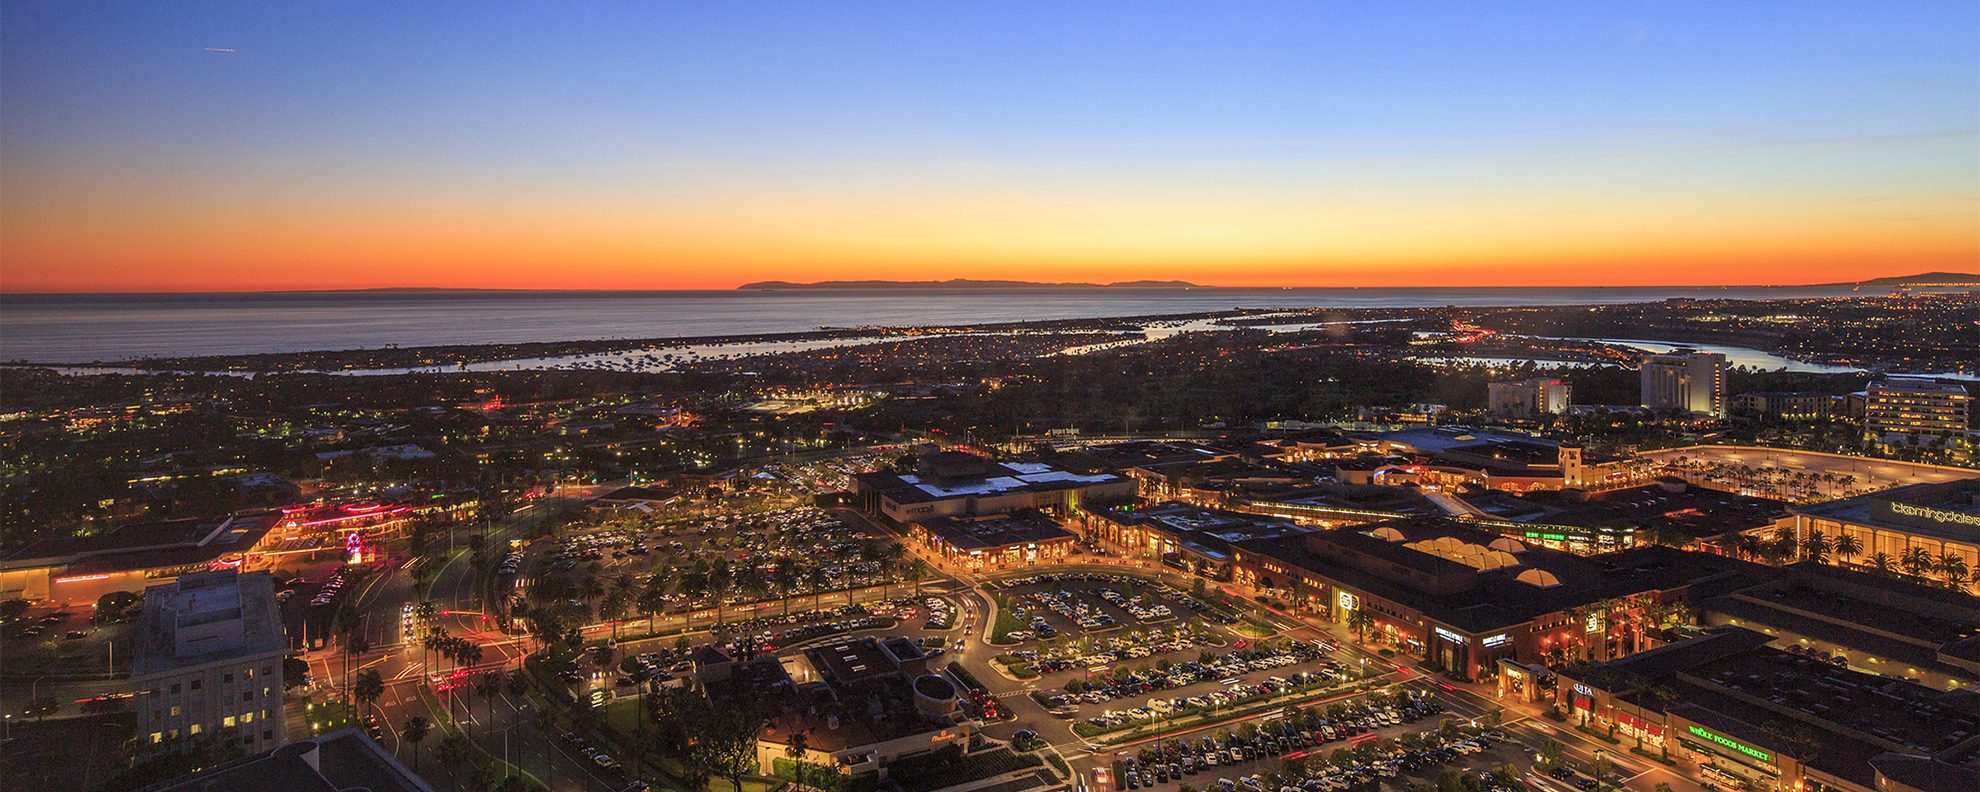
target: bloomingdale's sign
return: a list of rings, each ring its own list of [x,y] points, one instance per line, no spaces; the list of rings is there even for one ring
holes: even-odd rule
[[[1891,515],[1904,518],[1909,522],[1921,521],[1940,524],[1955,524],[1980,527],[1980,514],[1976,514],[1896,502],[1888,502],[1887,507]]]

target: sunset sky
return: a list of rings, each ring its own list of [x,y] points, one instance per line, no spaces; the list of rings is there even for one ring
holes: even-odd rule
[[[521,3],[99,3],[78,1],[0,4],[0,288],[9,291],[180,291],[394,287],[579,288],[727,288],[751,280],[1004,278],[1053,281],[1170,278],[1217,285],[1785,284],[1851,280],[1980,264],[1980,2],[1467,2]]]

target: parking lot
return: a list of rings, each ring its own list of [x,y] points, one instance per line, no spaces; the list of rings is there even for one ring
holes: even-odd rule
[[[1420,691],[1375,693],[1321,706],[1287,710],[1258,721],[1143,745],[1112,760],[1108,777],[1116,789],[1191,787],[1212,792],[1314,792],[1377,787],[1403,789],[1417,783],[1435,783],[1445,772],[1472,773],[1484,788],[1518,788],[1512,778],[1496,770],[1521,758],[1523,750],[1497,731],[1476,728],[1444,715],[1444,705],[1433,695]]]
[[[1104,633],[1127,627],[1152,627],[1181,622],[1197,628],[1231,622],[1227,615],[1167,584],[1124,575],[1097,573],[1056,573],[998,580],[998,592],[1009,606],[1009,613],[1000,615],[1000,624],[1007,627],[996,639],[1002,642],[1050,641],[1061,638],[1077,639],[1094,633]]]
[[[882,536],[857,532],[835,516],[816,508],[801,507],[746,515],[725,515],[706,518],[664,519],[658,515],[613,515],[599,519],[561,539],[539,542],[520,555],[511,552],[496,565],[496,574],[536,586],[550,580],[562,599],[587,589],[586,581],[600,579],[629,580],[643,592],[655,588],[667,612],[841,591],[849,587],[904,579],[911,571],[902,551]]]

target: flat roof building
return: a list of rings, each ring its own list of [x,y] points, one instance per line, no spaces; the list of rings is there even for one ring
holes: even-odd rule
[[[262,550],[281,515],[276,510],[244,512],[210,520],[190,518],[127,525],[93,536],[44,539],[26,546],[0,562],[0,596],[37,600],[92,601],[111,591],[136,592],[184,572],[206,569],[218,562],[233,563]]]
[[[1802,650],[1771,647],[1772,636],[1738,627],[1727,627],[1617,661],[1560,670],[1556,702],[1572,722],[1598,730],[1609,728],[1647,750],[1698,761],[1706,781],[1722,786],[1783,789],[1831,789],[1855,792],[1947,792],[1980,788],[1980,698],[1970,690],[1943,691],[1845,668]]]
[[[1048,515],[1032,508],[997,516],[979,517],[950,516],[917,521],[909,525],[909,539],[948,564],[971,570],[1003,569],[1038,563],[1054,563],[1062,560],[1078,546],[1078,537]]]
[[[1495,416],[1514,419],[1534,419],[1547,415],[1564,415],[1568,413],[1571,401],[1571,387],[1566,381],[1555,378],[1530,378],[1525,380],[1488,382],[1488,410]]]
[[[896,637],[883,640],[867,637],[846,639],[781,658],[758,658],[724,684],[708,689],[711,699],[720,700],[735,685],[750,685],[758,696],[771,693],[772,716],[757,740],[758,765],[768,769],[778,760],[796,758],[852,776],[876,774],[884,780],[887,767],[896,760],[954,746],[967,751],[975,726],[961,708],[962,686],[929,670],[927,659],[912,640]],[[801,758],[787,754],[792,734],[804,733],[808,747]]]
[[[1676,411],[1703,417],[1724,418],[1728,407],[1726,389],[1727,357],[1723,354],[1680,350],[1667,354],[1645,355],[1640,368],[1640,405],[1658,412]]]
[[[267,789],[288,792],[435,792],[431,786],[361,731],[351,727],[283,746],[272,751],[146,788],[144,792],[262,792]]]
[[[134,691],[140,751],[153,752],[184,750],[204,741],[224,742],[250,752],[262,752],[286,742],[282,705],[282,661],[288,648],[270,574],[266,571],[242,574],[230,570],[183,575],[173,583],[146,588],[143,611],[134,636],[135,654],[129,683]]]
[[[1737,626],[1758,630],[1774,638],[1777,646],[1808,651],[1811,655],[1867,673],[1904,679],[1938,689],[1971,688],[1980,683],[1980,598],[1937,587],[1805,560],[1784,568],[1779,578],[1699,602],[1696,608],[1704,624]]]
[[[1974,591],[1974,576],[1980,573],[1980,478],[1932,484],[1918,484],[1850,498],[1791,508],[1796,536],[1803,541],[1816,532],[1832,542],[1845,534],[1854,540],[1859,552],[1833,559],[1845,564],[1884,568],[1922,578],[1951,583],[1956,577],[1962,591]]]
[[[1965,387],[1959,384],[1913,379],[1886,379],[1870,383],[1866,394],[1865,411],[1865,434],[1875,440],[1904,438],[1913,443],[1939,438],[1963,440],[1970,430],[1971,397]]]
[[[1346,624],[1355,610],[1368,610],[1372,623],[1364,630],[1377,641],[1469,678],[1491,676],[1502,658],[1521,664],[1582,658],[1603,659],[1624,656],[1655,645],[1654,628],[1674,602],[1690,602],[1752,585],[1778,572],[1728,557],[1652,545],[1589,557],[1551,550],[1443,518],[1415,518],[1320,532],[1237,543],[1236,579],[1242,585],[1292,601],[1292,607]],[[1596,603],[1608,603],[1613,613],[1588,611]]]
[[[855,476],[855,491],[863,506],[902,524],[942,517],[1001,514],[1022,509],[1076,509],[1083,503],[1109,502],[1134,496],[1136,486],[1132,480],[1110,473],[1076,473],[1038,462],[997,462],[970,454],[947,452],[925,456],[912,473],[873,472]]]
[[[1299,534],[1318,529],[1299,525],[1288,519],[1204,508],[1179,502],[1167,502],[1148,507],[1090,510],[1079,515],[1079,524],[1090,540],[1107,544],[1128,557],[1159,561],[1169,567],[1218,581],[1230,581],[1236,543]]]

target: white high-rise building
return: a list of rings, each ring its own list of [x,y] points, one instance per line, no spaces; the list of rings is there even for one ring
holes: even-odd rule
[[[1641,364],[1641,405],[1656,411],[1682,410],[1696,416],[1725,417],[1727,408],[1726,383],[1727,358],[1724,354],[1680,351],[1646,356]]]
[[[175,582],[146,588],[142,618],[135,637],[136,653],[130,681],[136,695],[138,751],[149,754],[184,750],[201,742],[237,748],[252,755],[284,744],[282,663],[288,646],[270,576],[266,571],[240,575],[230,570],[183,574]]]
[[[1488,383],[1488,406],[1493,415],[1511,418],[1532,418],[1547,414],[1566,414],[1570,405],[1571,388],[1565,381],[1553,378],[1531,378],[1526,380]]]

